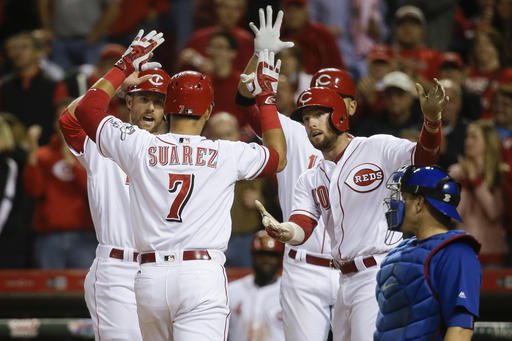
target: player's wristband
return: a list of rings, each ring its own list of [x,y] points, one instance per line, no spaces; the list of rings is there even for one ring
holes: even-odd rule
[[[256,100],[253,98],[246,97],[242,95],[238,90],[235,97],[235,103],[238,105],[246,107],[249,107],[256,104]]]
[[[114,89],[118,89],[126,78],[126,74],[120,69],[118,67],[114,67],[108,71],[103,77],[103,78],[111,83]]]
[[[262,133],[269,130],[274,129],[282,129],[280,121],[277,114],[277,110],[275,105],[263,105],[259,107],[260,111],[259,116],[260,120],[260,124]]]
[[[442,123],[442,121],[440,120],[431,120],[425,117],[424,120],[424,125],[428,128],[435,131],[436,130],[441,127]]]
[[[267,92],[259,94],[255,97],[256,103],[257,105],[261,107],[261,106],[270,105],[275,106],[276,102],[276,98],[275,93],[271,92]]]

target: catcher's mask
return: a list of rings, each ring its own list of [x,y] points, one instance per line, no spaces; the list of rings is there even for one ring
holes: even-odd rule
[[[408,193],[416,195],[422,195],[429,204],[437,211],[441,214],[460,222],[463,220],[457,212],[456,208],[460,200],[460,185],[453,180],[445,171],[440,168],[432,166],[420,167],[409,165],[399,169],[391,175],[387,182],[386,187],[391,190],[390,196],[385,199],[385,203],[387,207],[386,218],[389,229],[393,231],[400,231],[403,221],[405,209],[402,193]]]

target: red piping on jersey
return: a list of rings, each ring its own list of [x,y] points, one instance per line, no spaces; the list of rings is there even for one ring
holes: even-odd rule
[[[342,166],[341,166],[339,174],[337,181],[337,186],[339,197],[339,202],[343,217],[341,223],[340,222],[340,227],[342,231],[342,237],[340,243],[338,247],[338,254],[341,260],[341,246],[343,242],[344,238],[344,229],[343,224],[344,216],[345,216],[341,198],[341,190],[339,184],[339,179],[341,176],[342,171],[347,162],[352,156],[359,147],[362,144],[358,144],[346,159]],[[331,204],[331,215],[332,213],[332,209],[333,209]]]
[[[93,292],[94,298],[94,302],[96,309],[96,316],[98,327],[98,341],[101,341],[101,337],[100,330],[101,330],[100,325],[100,318],[98,309],[97,298],[96,290],[97,280],[98,265],[98,261],[97,259],[96,266],[94,272]]]
[[[330,182],[330,179],[325,170],[320,166],[319,165],[319,170],[320,168],[321,172],[323,172],[328,181]]]
[[[270,150],[268,155],[267,153],[267,149],[261,146],[258,146],[263,149],[265,157],[263,162],[260,166],[257,171],[250,176],[249,179],[251,179],[261,174],[262,170],[263,169],[265,168],[269,161],[270,155]]]
[[[323,227],[323,232],[321,248],[320,252],[322,253],[324,252],[324,248],[326,235],[326,227],[324,222]]]
[[[162,142],[170,145],[176,145],[175,143],[169,142],[164,140],[157,136],[156,137],[157,139]]]
[[[348,147],[348,146],[351,142],[353,138],[353,135],[347,134],[349,139],[349,141],[347,145],[340,153],[335,159],[334,162],[337,163],[338,163],[339,159],[340,161],[341,159]]]
[[[231,313],[229,307],[228,288],[227,284],[228,282],[225,269],[222,265],[219,264],[223,273],[224,280],[224,284],[226,299],[226,307],[228,307],[228,313],[226,316],[224,331],[224,340],[227,340],[228,334],[229,318]]]
[[[275,149],[271,147],[267,147],[269,152],[268,160],[261,173],[259,173],[258,177],[264,177],[273,176],[276,172],[278,167],[279,159],[280,157],[278,153]]]
[[[424,273],[427,284],[432,293],[434,298],[438,301],[438,295],[432,290],[429,273],[429,269],[431,260],[434,255],[442,248],[448,244],[458,239],[467,238],[468,238],[472,239],[476,241],[477,240],[473,237],[469,235],[465,234],[460,234],[448,239],[444,241],[431,251],[424,263]]]

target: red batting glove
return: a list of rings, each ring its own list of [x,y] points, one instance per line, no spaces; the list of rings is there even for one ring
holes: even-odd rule
[[[139,29],[139,32],[121,58],[114,65],[121,70],[127,76],[128,76],[135,71],[145,70],[155,68],[161,68],[160,63],[154,62],[148,62],[149,59],[153,50],[164,42],[163,33],[158,33],[153,30],[143,37],[144,31]]]

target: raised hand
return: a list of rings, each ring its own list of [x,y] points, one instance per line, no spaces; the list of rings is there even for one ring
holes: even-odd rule
[[[284,13],[281,9],[277,15],[274,25],[272,25],[272,15],[273,13],[272,8],[269,4],[266,8],[266,17],[263,9],[259,8],[259,21],[260,27],[258,28],[252,21],[248,24],[255,35],[254,46],[255,54],[266,49],[277,54],[279,52],[284,49],[295,46],[293,42],[284,42],[280,40],[280,30]]]
[[[275,104],[275,96],[277,92],[277,88],[281,63],[279,58],[274,64],[274,53],[265,49],[265,50],[259,52],[258,57],[258,62],[256,72],[248,75],[244,74],[241,75],[241,79],[251,94],[255,97],[258,104]]]
[[[153,50],[164,42],[163,33],[158,33],[153,30],[143,37],[144,34],[144,30],[140,30],[121,58],[115,64],[115,66],[122,70],[128,77],[132,72],[157,68],[161,68],[160,63],[154,62],[148,62],[148,60],[151,56]]]
[[[438,79],[434,78],[434,86],[429,89],[426,94],[421,84],[416,83],[416,87],[418,94],[422,111],[426,119],[433,121],[440,121],[442,116],[442,112],[446,105],[449,100],[449,98],[445,93],[443,86],[439,83]]]

